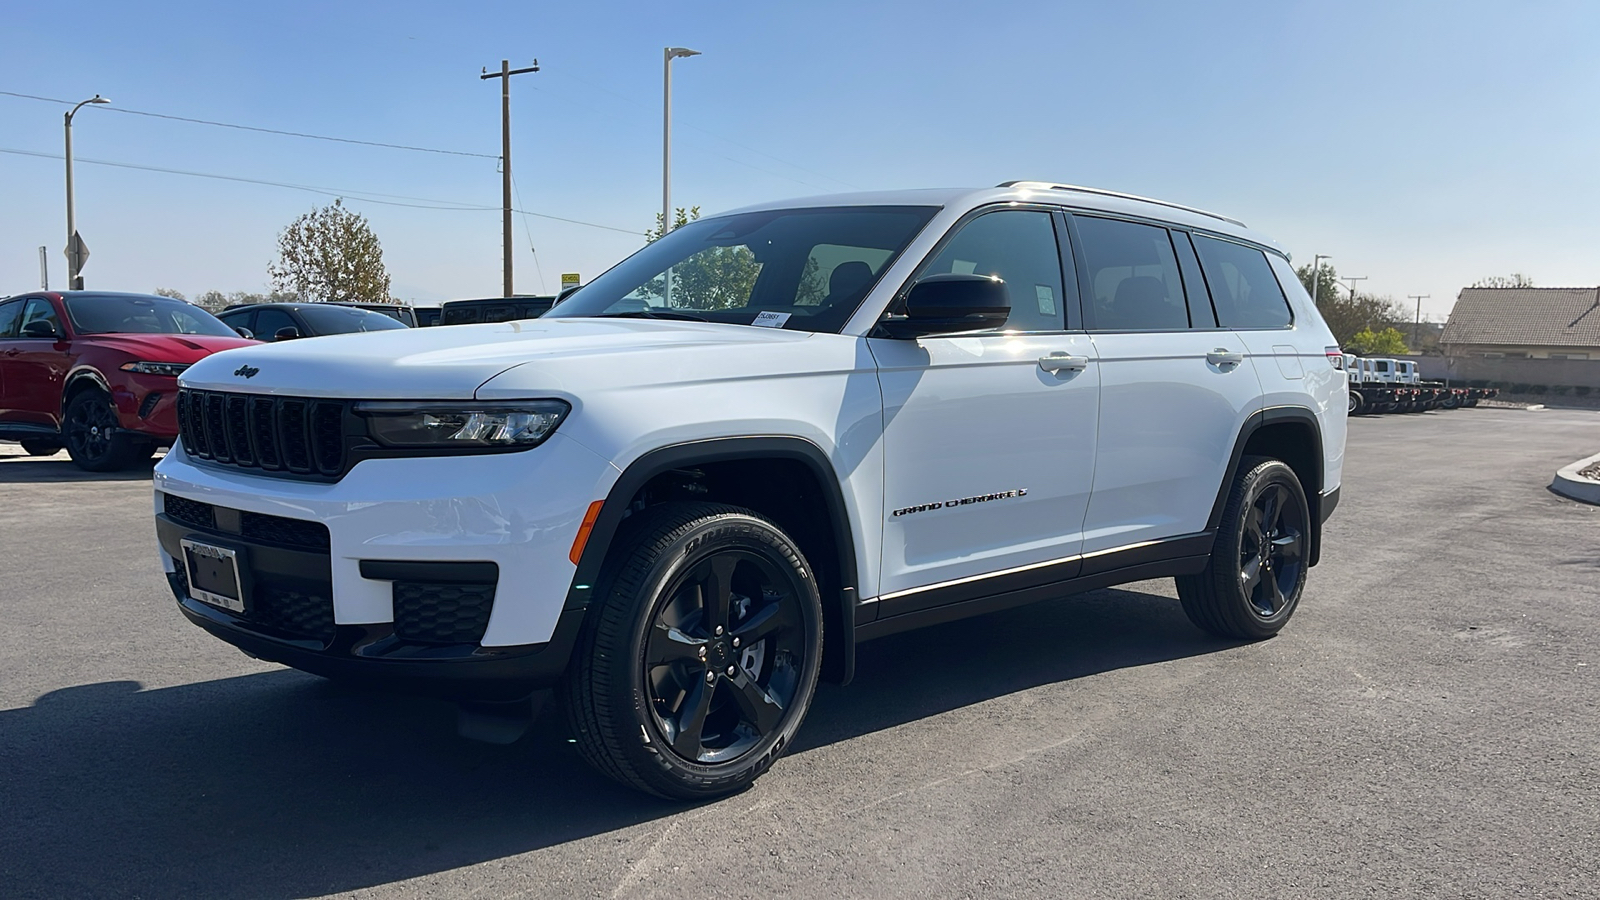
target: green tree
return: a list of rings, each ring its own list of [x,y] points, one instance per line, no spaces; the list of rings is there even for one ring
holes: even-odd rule
[[[761,266],[748,246],[711,246],[703,249],[671,268],[671,303],[674,308],[713,310],[747,306]],[[666,293],[664,277],[659,276],[638,289],[648,297],[662,298]],[[701,217],[698,206],[687,209],[677,208],[673,230]],[[655,227],[645,232],[646,240],[652,243],[663,236],[663,218],[657,214]]]
[[[1526,288],[1534,286],[1532,279],[1528,276],[1521,273],[1513,273],[1509,276],[1489,276],[1479,280],[1470,286],[1474,288]]]
[[[279,234],[279,259],[268,267],[273,291],[300,301],[323,302],[388,302],[391,282],[383,263],[380,242],[362,215],[342,207],[342,200],[336,199],[333,204],[313,210],[297,219]]]
[[[1359,331],[1410,322],[1410,317],[1403,306],[1389,297],[1349,291],[1338,283],[1336,271],[1333,266],[1325,264],[1318,271],[1318,289],[1315,295],[1317,307],[1341,346],[1349,349]],[[1298,267],[1297,272],[1303,287],[1310,293],[1310,265]]]
[[[1376,333],[1370,328],[1364,328],[1353,335],[1348,342],[1342,342],[1342,346],[1347,350],[1362,356],[1390,357],[1408,354],[1403,334],[1394,327],[1386,327]]]
[[[181,292],[171,288],[158,287],[153,292],[155,295],[187,302],[186,296]]]

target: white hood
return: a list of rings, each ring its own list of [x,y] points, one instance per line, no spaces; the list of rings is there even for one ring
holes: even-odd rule
[[[502,372],[523,364],[567,357],[591,357],[636,351],[732,345],[777,344],[805,340],[807,333],[755,327],[671,320],[571,318],[549,318],[483,325],[443,326],[311,338],[251,346],[215,354],[191,366],[180,378],[182,387],[289,396],[379,399],[471,399],[478,387]]]

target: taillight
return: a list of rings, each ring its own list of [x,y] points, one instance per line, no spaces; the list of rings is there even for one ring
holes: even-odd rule
[[[1336,346],[1329,346],[1325,348],[1325,353],[1330,364],[1334,369],[1341,370],[1344,368],[1344,355],[1340,347]]]

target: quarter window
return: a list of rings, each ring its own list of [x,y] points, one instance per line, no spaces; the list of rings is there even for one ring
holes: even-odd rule
[[[1060,260],[1052,215],[1046,212],[1015,210],[986,214],[970,222],[944,247],[922,275],[955,273],[997,276],[1005,282],[1012,310],[1004,329],[1026,331],[1058,331],[1064,328],[1064,300]]]
[[[1086,264],[1091,295],[1087,304],[1093,311],[1092,327],[1099,331],[1186,330],[1190,324],[1179,267],[1167,229],[1125,221],[1078,216],[1075,220]]]
[[[1252,247],[1195,234],[1193,238],[1220,326],[1230,328],[1280,328],[1290,324],[1291,317],[1286,298],[1263,252]]]

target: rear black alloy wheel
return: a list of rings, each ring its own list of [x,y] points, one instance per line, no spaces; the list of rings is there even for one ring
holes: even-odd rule
[[[94,472],[109,472],[125,468],[139,458],[141,448],[146,446],[122,430],[109,396],[100,390],[86,390],[74,396],[67,406],[63,426],[63,435],[69,455],[80,468]]]
[[[821,659],[821,607],[813,573],[796,546],[775,525],[746,510],[705,503],[670,503],[631,516],[619,534],[597,592],[599,608],[591,610],[566,687],[568,711],[580,749],[597,768],[620,781],[669,798],[693,800],[740,791],[770,766],[787,746],[806,711],[815,688]]]
[[[1247,456],[1231,489],[1207,569],[1196,575],[1179,577],[1176,585],[1186,613],[1198,627],[1220,636],[1258,640],[1274,635],[1286,624],[1298,603],[1306,581],[1311,525],[1305,494],[1293,470],[1282,461]]]

